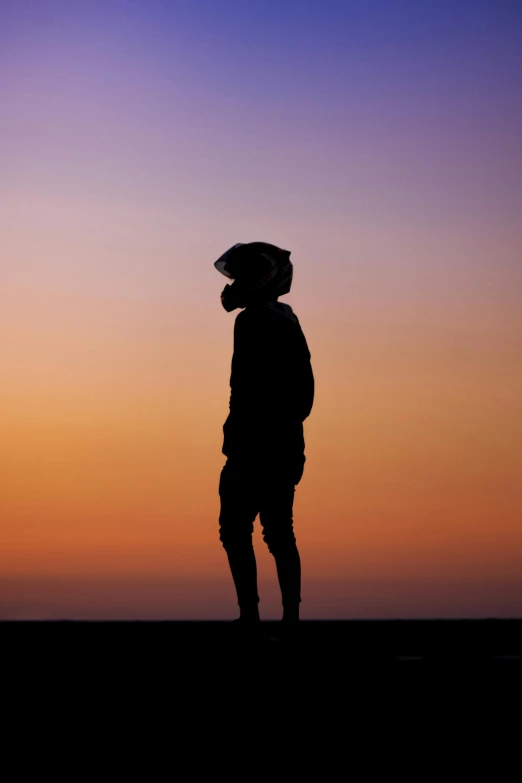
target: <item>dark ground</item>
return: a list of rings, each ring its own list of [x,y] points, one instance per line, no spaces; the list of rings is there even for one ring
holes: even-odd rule
[[[242,639],[231,622],[0,622],[3,711],[16,736],[25,738],[30,725],[55,737],[45,751],[65,759],[64,731],[82,745],[82,760],[102,745],[119,751],[130,765],[143,748],[146,733],[177,769],[184,754],[192,778],[205,760],[229,779],[232,766],[243,779],[262,763],[268,764],[267,774],[290,769],[294,779],[298,766],[309,778],[312,760],[322,768],[327,761],[340,768],[355,753],[365,753],[365,765],[394,763],[396,769],[412,764],[418,781],[426,779],[412,750],[427,742],[433,746],[420,766],[440,757],[441,747],[467,755],[466,735],[472,736],[472,756],[478,759],[482,748],[492,750],[492,730],[500,732],[504,749],[519,747],[522,646],[522,620],[303,621],[295,641],[270,641],[279,631],[279,623],[262,622],[262,639]],[[339,773],[322,771],[321,780],[331,780]],[[475,733],[479,730],[488,735],[484,741]],[[142,779],[156,780],[150,771]],[[22,754],[32,756],[29,745]]]
[[[55,665],[60,661],[82,660],[116,662],[169,668],[177,663],[187,668],[194,667],[202,656],[229,666],[233,671],[235,661],[258,658],[277,667],[286,660],[292,661],[296,669],[301,665],[317,667],[327,663],[330,672],[340,676],[350,665],[424,662],[469,664],[503,661],[522,662],[522,619],[504,620],[480,620],[304,621],[300,623],[297,635],[288,639],[280,638],[281,625],[276,622],[262,622],[259,636],[251,638],[240,633],[232,622],[150,621],[91,622],[81,621],[17,621],[0,623],[0,637],[4,654],[19,662],[38,649],[38,659]]]

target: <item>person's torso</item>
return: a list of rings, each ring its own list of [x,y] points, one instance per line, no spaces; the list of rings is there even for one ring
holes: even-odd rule
[[[258,448],[265,447],[292,451],[304,449],[303,429],[302,422],[310,412],[313,398],[313,378],[308,347],[298,319],[289,306],[278,302],[271,302],[248,307],[237,316],[234,331],[234,352],[232,361],[230,411],[225,427],[225,448],[232,449],[239,446],[244,450],[254,445]]]

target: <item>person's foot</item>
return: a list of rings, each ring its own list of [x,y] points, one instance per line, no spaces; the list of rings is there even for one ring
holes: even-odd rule
[[[288,624],[299,623],[299,604],[295,603],[297,604],[285,605],[283,609],[283,613],[282,622]]]
[[[239,607],[240,611],[240,615],[238,620],[242,622],[249,622],[251,623],[260,622],[259,606],[256,604],[252,605],[244,605]]]

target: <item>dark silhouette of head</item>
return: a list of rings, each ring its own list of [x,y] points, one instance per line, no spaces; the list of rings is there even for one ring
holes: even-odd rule
[[[251,243],[238,243],[225,252],[214,264],[221,273],[234,280],[233,285],[226,285],[221,294],[222,305],[227,312],[259,302],[274,300],[290,291],[293,273],[293,268],[290,258],[290,252],[268,243],[253,242]]]

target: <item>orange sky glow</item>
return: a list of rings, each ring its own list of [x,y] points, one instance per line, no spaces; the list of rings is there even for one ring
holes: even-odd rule
[[[295,500],[295,528],[303,564],[303,618],[522,617],[522,330],[521,163],[511,68],[508,19],[504,48],[489,52],[490,82],[480,78],[481,20],[449,28],[443,58],[404,28],[383,23],[389,45],[370,48],[375,30],[358,17],[367,46],[348,57],[335,34],[342,20],[326,19],[331,62],[305,45],[273,41],[274,70],[257,71],[254,34],[245,18],[238,21],[252,37],[252,60],[223,46],[213,20],[186,14],[179,29],[155,0],[133,20],[121,17],[121,3],[111,0],[104,25],[86,24],[63,2],[46,28],[39,25],[37,4],[6,5],[11,34],[2,83],[8,163],[0,189],[4,204],[0,248],[2,363],[0,475],[0,618],[230,619],[236,615],[235,593],[218,535],[222,426],[227,414],[234,314],[225,313],[218,298],[224,283],[212,263],[235,242],[268,241],[293,251],[294,286],[283,300],[294,307],[308,339],[316,381],[316,403],[305,428],[308,461]],[[262,618],[280,616],[275,566],[256,528]],[[210,50],[186,49],[186,31],[205,37]],[[299,35],[313,37],[315,23],[303,21]]]

